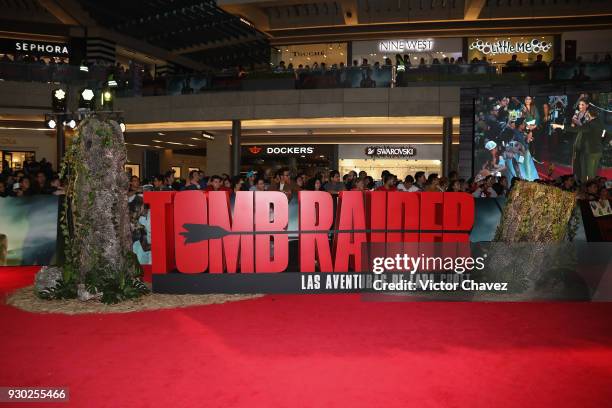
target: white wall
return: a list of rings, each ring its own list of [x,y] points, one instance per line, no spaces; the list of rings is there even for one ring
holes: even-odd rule
[[[55,131],[47,130],[43,131],[35,130],[22,130],[0,129],[0,150],[17,151],[35,151],[36,160],[40,160],[44,157],[48,161],[52,163],[54,170],[57,170],[56,161],[56,142]]]
[[[565,58],[564,52],[565,50],[565,40],[577,40],[577,56],[582,56],[585,61],[591,60],[594,54],[598,54],[603,59],[604,55],[608,53],[612,54],[612,30],[592,30],[590,31],[575,31],[563,33],[562,38],[561,49],[564,60]]]

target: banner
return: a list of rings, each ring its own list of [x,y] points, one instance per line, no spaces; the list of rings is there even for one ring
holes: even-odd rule
[[[0,198],[0,266],[50,265],[55,263],[56,259],[57,229],[59,197],[52,195],[40,195],[28,197],[12,197]]]

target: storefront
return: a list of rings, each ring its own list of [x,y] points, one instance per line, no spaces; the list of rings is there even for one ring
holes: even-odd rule
[[[329,144],[317,145],[304,144],[284,145],[250,145],[241,147],[241,172],[255,171],[259,174],[264,174],[268,171],[274,171],[280,168],[285,167],[297,170],[297,172],[306,174],[312,176],[319,172],[326,172],[335,168],[336,158],[336,145]]]
[[[0,172],[4,171],[4,167],[7,163],[9,168],[13,171],[18,171],[23,170],[25,162],[29,160],[36,160],[36,156],[34,151],[23,151],[11,150],[13,151],[6,150],[2,150],[0,153]]]
[[[427,175],[433,173],[441,174],[442,144],[348,144],[338,146],[339,170],[341,174],[345,174],[352,170],[357,172],[365,171],[371,176],[376,179],[380,178],[383,170],[387,170],[402,179],[407,175],[413,175],[418,171],[424,171]]]
[[[33,40],[22,38],[0,38],[0,61],[5,60],[17,61],[21,60],[35,58],[40,58],[47,63],[51,61],[58,63],[68,63],[71,55],[71,48],[70,43],[56,40],[52,41]]]
[[[409,55],[413,64],[418,64],[422,57],[428,65],[435,59],[441,61],[445,58],[453,58],[456,60],[462,56],[462,51],[463,43],[462,38],[397,38],[390,39],[367,41],[356,41],[352,42],[352,60],[357,60],[360,64],[366,58],[369,64],[374,64],[377,62],[383,66],[386,58],[390,58],[393,64],[396,64],[395,57],[398,54],[402,56]]]
[[[334,64],[347,63],[347,43],[326,43],[312,44],[290,45],[281,45],[271,53],[271,65],[276,66],[283,60],[286,66],[292,64],[294,68],[298,68],[299,65],[312,67],[316,62],[319,67],[321,63],[325,63],[328,68]]]
[[[506,64],[516,53],[518,61],[524,64],[534,63],[538,54],[542,55],[543,61],[548,63],[552,61],[554,57],[554,36],[548,36],[522,36],[500,37],[470,37],[467,42],[468,50],[468,61],[472,61],[475,58],[481,59],[486,56],[488,62],[494,64]]]

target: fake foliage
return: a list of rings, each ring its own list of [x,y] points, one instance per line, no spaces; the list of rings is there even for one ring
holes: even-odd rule
[[[127,203],[127,177],[124,170],[127,154],[122,133],[116,122],[90,117],[81,123],[61,165],[60,177],[66,180],[66,194],[60,217],[60,226],[64,247],[64,261],[62,267],[62,277],[55,286],[38,292],[39,297],[50,299],[66,299],[78,297],[83,300],[94,298],[108,304],[139,297],[150,291],[142,281],[142,270],[136,257],[131,250],[132,244]]]

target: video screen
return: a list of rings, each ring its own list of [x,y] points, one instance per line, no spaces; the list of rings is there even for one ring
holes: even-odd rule
[[[583,93],[570,95],[481,97],[475,100],[474,145],[474,176],[482,178],[491,175],[499,177],[505,176],[510,182],[514,177],[526,180],[553,180],[564,175],[573,174],[577,181],[582,182],[598,176],[612,178],[612,93]]]

